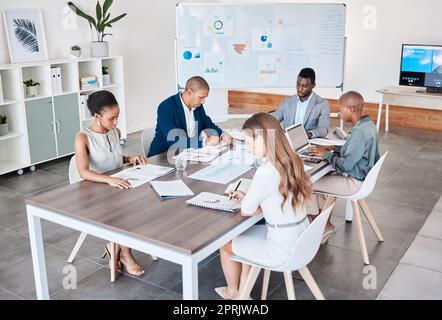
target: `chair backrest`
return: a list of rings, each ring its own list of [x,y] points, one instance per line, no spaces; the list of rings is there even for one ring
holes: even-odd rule
[[[322,238],[326,223],[329,217],[334,205],[332,205],[317,216],[298,239],[287,263],[284,265],[272,270],[284,272],[289,272],[297,270],[305,266],[312,261],[318,251]]]
[[[150,149],[151,144],[155,135],[155,128],[148,128],[144,130],[143,129],[141,136],[141,141],[142,149],[144,152],[145,157],[149,157],[148,156]]]
[[[385,153],[376,163],[371,169],[367,175],[361,187],[357,193],[350,197],[349,198],[349,199],[357,201],[358,200],[363,199],[370,195],[374,189],[380,171],[383,163],[388,153],[388,151],[385,152]]]
[[[76,163],[76,159],[75,155],[70,159],[69,170],[69,183],[72,184],[78,182],[82,180],[78,171]]]

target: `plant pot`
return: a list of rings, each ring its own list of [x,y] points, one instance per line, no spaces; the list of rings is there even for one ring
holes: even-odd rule
[[[38,94],[38,90],[37,86],[30,86],[26,87],[26,93],[27,97],[36,97]]]
[[[110,74],[105,74],[101,75],[103,76],[103,86],[105,86],[110,85],[111,81],[110,80]]]
[[[8,133],[8,123],[4,123],[6,124],[0,124],[0,136],[7,135]]]
[[[91,52],[91,56],[94,57],[107,57],[109,52],[108,46],[108,42],[106,41],[92,41],[90,44]]]
[[[70,52],[72,57],[75,58],[80,58],[82,54],[82,51],[80,50],[71,50],[71,52]]]

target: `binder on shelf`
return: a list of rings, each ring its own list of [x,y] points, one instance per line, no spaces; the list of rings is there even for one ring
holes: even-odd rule
[[[2,86],[2,82],[1,73],[0,76],[0,104],[4,103],[4,99]]]
[[[88,95],[81,94],[80,97],[80,107],[81,119],[82,121],[87,120],[88,120],[92,117],[88,108],[87,107],[87,101]]]
[[[61,69],[62,68],[58,67],[56,69],[56,83],[58,94],[61,94],[63,92],[62,87],[62,78]]]
[[[57,73],[56,69],[58,68],[53,67],[55,68],[51,68],[51,77],[52,91],[53,95],[57,95],[59,92],[58,93],[57,78]]]

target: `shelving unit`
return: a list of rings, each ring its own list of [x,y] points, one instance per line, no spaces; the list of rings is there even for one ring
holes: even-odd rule
[[[21,174],[24,168],[30,167],[32,171],[37,164],[74,153],[74,139],[77,132],[91,124],[94,118],[90,114],[86,106],[86,99],[79,99],[84,95],[103,89],[109,90],[115,95],[120,107],[119,127],[121,131],[121,137],[123,141],[127,138],[124,85],[123,57],[116,57],[71,59],[61,59],[22,64],[8,64],[0,65],[0,73],[4,99],[0,101],[0,114],[6,114],[8,120],[9,134],[0,137],[0,175],[10,172],[16,171]],[[61,68],[62,82],[62,90],[59,94],[52,86],[51,68]],[[23,81],[30,79],[40,83],[37,97],[27,97]],[[98,88],[82,90],[80,86],[80,78],[86,76],[97,76]],[[103,88],[101,71],[102,66],[107,66],[111,75],[111,84]]]

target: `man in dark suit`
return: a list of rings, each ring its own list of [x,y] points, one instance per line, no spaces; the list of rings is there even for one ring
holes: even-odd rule
[[[150,149],[149,156],[153,156],[165,152],[170,148],[199,148],[205,145],[215,145],[221,142],[226,144],[230,144],[232,140],[230,136],[212,122],[209,116],[206,115],[203,105],[209,93],[209,86],[207,82],[204,78],[198,76],[194,76],[187,81],[184,91],[178,93],[164,100],[159,106],[157,112],[157,122],[155,136],[151,144]]]

